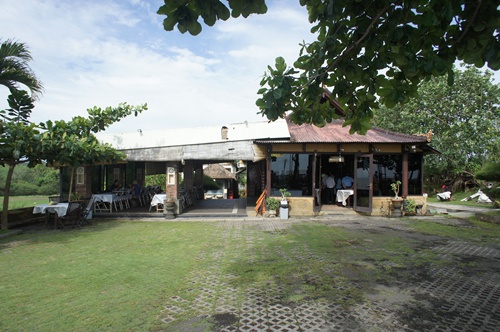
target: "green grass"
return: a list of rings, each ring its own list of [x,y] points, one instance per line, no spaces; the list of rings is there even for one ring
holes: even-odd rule
[[[65,232],[47,232],[39,234],[28,234],[0,240],[0,263],[2,270],[0,277],[0,302],[2,306],[2,319],[0,323],[1,331],[148,331],[156,319],[155,315],[166,301],[165,297],[175,292],[182,286],[181,281],[189,272],[201,267],[202,263],[193,259],[198,252],[208,250],[217,243],[213,239],[213,226],[199,223],[122,223],[108,222],[81,230]]]
[[[500,228],[497,224],[480,221],[472,217],[469,221],[471,227],[457,227],[450,225],[429,222],[417,221],[411,221],[409,225],[414,229],[420,233],[436,235],[444,237],[449,237],[473,242],[496,241],[500,238]]]
[[[45,195],[41,196],[42,195],[38,196],[10,196],[9,199],[9,210],[29,207],[33,207],[38,204],[45,204],[49,202],[48,198],[49,197]],[[0,200],[2,204],[0,204],[0,211],[3,211],[3,202],[4,197],[0,195]]]
[[[401,232],[389,229],[374,231],[351,229],[312,223],[299,223],[288,229],[277,232],[265,232],[244,224],[230,229],[222,228],[211,222],[123,222],[107,221],[75,231],[45,231],[20,235],[0,240],[0,301],[2,308],[1,331],[177,331],[174,325],[200,315],[189,303],[198,295],[195,290],[212,287],[206,283],[214,278],[220,281],[210,298],[214,307],[220,290],[226,283],[234,288],[234,293],[242,295],[250,288],[265,290],[268,284],[277,284],[283,289],[282,303],[293,303],[324,299],[347,307],[362,301],[366,293],[374,289],[374,284],[411,283],[422,267],[435,264],[444,265],[453,263],[438,257],[428,248],[428,239],[437,240],[435,235],[497,244],[500,233],[498,225],[472,221],[473,228],[458,228],[425,221],[413,221],[408,223],[415,231],[403,236]],[[167,325],[159,320],[162,310],[174,296],[188,300],[173,325]],[[417,234],[434,234],[420,238]]]

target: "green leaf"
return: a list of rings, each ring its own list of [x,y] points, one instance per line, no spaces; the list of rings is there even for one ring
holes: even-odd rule
[[[287,66],[285,61],[283,57],[277,57],[275,61],[276,68],[279,72],[283,73],[286,69]]]

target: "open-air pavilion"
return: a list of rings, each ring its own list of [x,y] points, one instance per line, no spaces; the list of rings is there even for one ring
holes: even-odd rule
[[[98,138],[126,154],[125,161],[111,165],[91,165],[77,169],[76,191],[83,197],[108,191],[115,179],[127,187],[135,181],[143,188],[146,175],[166,174],[166,182],[157,184],[166,196],[176,198],[176,213],[182,215],[189,205],[191,211],[198,206],[185,203],[184,198],[187,192],[192,203],[203,199],[203,167],[208,164],[233,163],[236,172],[246,171],[247,179],[246,186],[242,193],[231,187],[232,195],[226,199],[240,200],[252,207],[261,195],[279,195],[279,189],[285,188],[292,194],[289,198],[289,216],[311,216],[333,208],[339,211],[355,211],[375,215],[388,215],[394,193],[391,189],[391,183],[401,181],[399,196],[415,198],[422,213],[426,208],[426,197],[423,191],[423,155],[437,152],[429,146],[430,135],[407,135],[372,127],[365,135],[355,134],[351,135],[341,119],[332,121],[323,127],[293,124],[287,118],[272,122],[245,122],[234,124],[147,132],[139,129],[135,132],[115,134],[100,134]],[[322,174],[330,173],[337,179],[347,174],[355,178],[352,193],[343,204],[328,206],[322,200]]]

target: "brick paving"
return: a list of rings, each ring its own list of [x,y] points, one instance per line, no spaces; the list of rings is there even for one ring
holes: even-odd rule
[[[158,316],[167,331],[195,331],[194,326],[202,327],[198,331],[235,331],[248,332],[267,331],[271,332],[312,331],[474,331],[482,332],[500,331],[500,245],[485,247],[474,244],[452,240],[443,241],[432,247],[431,251],[446,261],[458,260],[456,268],[433,266],[429,267],[426,281],[417,281],[410,289],[380,286],[379,291],[388,297],[367,297],[347,307],[343,303],[349,300],[349,289],[359,286],[347,279],[336,285],[340,295],[344,289],[346,296],[330,302],[324,299],[305,299],[293,303],[287,302],[283,288],[274,281],[255,281],[238,290],[231,282],[237,276],[221,272],[218,262],[237,260],[237,253],[224,251],[224,243],[237,240],[241,249],[250,254],[244,258],[250,265],[259,258],[252,249],[259,248],[261,232],[280,232],[303,220],[260,219],[256,220],[229,219],[213,223],[218,231],[218,240],[221,244],[220,250],[207,256],[201,255],[198,259],[209,261],[213,264],[203,271],[193,272],[185,282],[189,289],[183,296],[172,296]],[[385,218],[364,218],[362,222],[355,218],[340,218],[310,218],[310,220],[340,227],[383,231],[387,230],[408,231],[403,222]],[[277,251],[282,258],[298,263],[314,261],[323,264],[324,273],[332,273],[332,262],[316,256],[304,245],[291,252]],[[496,264],[495,273],[467,273],[467,269],[458,266],[474,260],[488,264]],[[397,305],[386,305],[390,298],[396,299]],[[184,321],[189,316],[192,324]],[[318,277],[311,274],[310,279]]]

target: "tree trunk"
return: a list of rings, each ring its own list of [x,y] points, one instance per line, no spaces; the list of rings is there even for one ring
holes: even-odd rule
[[[15,166],[15,164],[11,164],[13,165],[9,165],[5,186],[4,193],[3,209],[1,217],[2,221],[1,222],[1,229],[3,230],[7,230],[8,228],[8,213],[10,190],[12,178]]]
[[[70,181],[68,197],[68,201],[71,201],[72,191],[73,185],[74,169],[73,167],[70,167]]]

